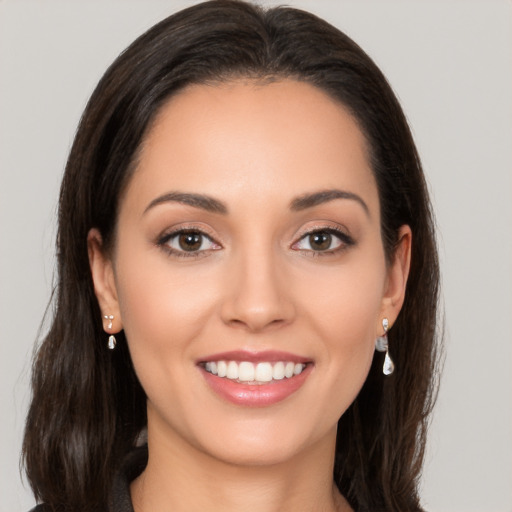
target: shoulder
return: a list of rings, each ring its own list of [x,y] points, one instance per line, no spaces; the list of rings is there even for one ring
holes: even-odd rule
[[[121,465],[114,478],[111,491],[108,510],[112,512],[133,512],[133,507],[131,502],[130,489],[131,482],[140,475],[147,465],[148,457],[148,451],[147,444],[134,449],[126,456]],[[55,512],[54,508],[48,505],[40,504],[30,510],[29,512]]]
[[[146,444],[131,451],[124,460],[114,479],[110,497],[110,510],[118,512],[133,512],[133,507],[131,502],[130,489],[131,482],[141,474],[147,465],[148,457],[148,449]]]

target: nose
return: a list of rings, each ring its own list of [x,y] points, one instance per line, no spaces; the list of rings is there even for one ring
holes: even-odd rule
[[[270,250],[241,255],[232,262],[229,270],[225,295],[221,310],[221,314],[223,322],[233,327],[245,329],[251,332],[260,332],[286,325],[293,321],[295,314],[295,308],[290,291],[290,287],[283,264]]]

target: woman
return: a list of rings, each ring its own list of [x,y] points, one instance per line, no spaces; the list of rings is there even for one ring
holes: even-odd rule
[[[430,206],[419,159],[403,113],[384,77],[364,52],[342,33],[310,14],[287,8],[264,10],[243,2],[222,0],[196,5],[164,20],[134,42],[108,70],[90,99],[72,147],[61,189],[58,242],[59,276],[54,321],[36,359],[33,378],[33,399],[27,420],[24,454],[28,477],[42,510],[248,510],[421,510],[417,488],[424,450],[426,422],[435,391],[438,265]]]

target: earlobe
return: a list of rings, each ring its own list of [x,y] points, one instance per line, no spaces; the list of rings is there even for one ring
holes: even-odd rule
[[[397,246],[393,255],[393,258],[389,267],[382,307],[383,311],[381,315],[389,318],[391,326],[394,323],[402,307],[404,301],[407,281],[409,273],[410,265],[412,241],[412,233],[409,225],[403,225],[399,230]]]
[[[104,250],[102,237],[98,229],[94,228],[89,231],[87,239],[89,262],[95,292],[102,314],[102,318],[105,331],[110,334],[118,332],[123,328],[121,319],[113,268],[111,259]]]

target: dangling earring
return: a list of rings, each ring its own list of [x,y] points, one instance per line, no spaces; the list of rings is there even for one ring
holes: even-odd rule
[[[110,335],[108,339],[108,347],[110,350],[114,350],[116,345],[116,340],[114,335]],[[112,315],[104,315],[104,318],[109,321],[107,328],[108,330],[112,329],[114,316]]]
[[[108,347],[110,350],[114,350],[116,345],[116,339],[114,335],[110,335],[108,341]]]
[[[383,374],[388,375],[392,374],[394,370],[394,364],[392,360],[389,355],[388,344],[388,339],[387,334],[389,327],[389,322],[387,318],[383,318],[382,322],[382,326],[384,331],[383,335],[378,337],[375,342],[375,347],[377,351],[381,352],[385,352],[385,358],[383,366]]]

